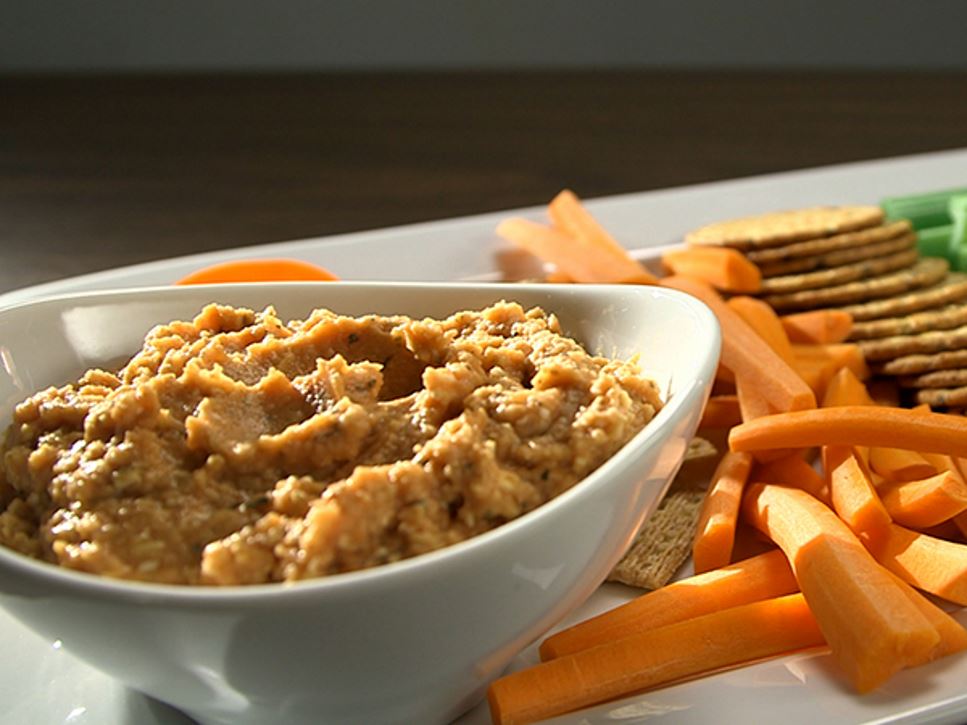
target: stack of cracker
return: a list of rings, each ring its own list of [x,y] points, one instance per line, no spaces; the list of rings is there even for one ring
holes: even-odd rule
[[[875,374],[894,377],[907,392],[906,402],[950,411],[967,407],[967,274],[951,273],[946,259],[919,256],[916,235],[908,221],[885,222],[881,208],[873,206],[845,206],[802,209],[732,220],[705,226],[687,235],[686,242],[693,245],[720,245],[740,250],[760,268],[763,279],[759,295],[781,314],[833,307],[849,312],[855,321],[850,340],[858,344]]]

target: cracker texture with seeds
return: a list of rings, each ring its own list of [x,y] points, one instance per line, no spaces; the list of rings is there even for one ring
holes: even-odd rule
[[[799,258],[807,258],[843,250],[872,245],[910,234],[913,228],[908,221],[903,220],[891,223],[837,235],[817,238],[776,247],[749,250],[745,253],[749,260],[759,265],[784,261]]]
[[[796,274],[773,277],[762,280],[759,292],[763,294],[780,294],[822,288],[858,280],[862,280],[913,266],[920,257],[915,247],[893,254],[865,260],[859,262],[801,274]]]
[[[717,447],[704,438],[696,437],[690,444],[683,465],[663,500],[641,529],[628,550],[609,575],[608,580],[644,589],[656,589],[668,583],[689,556],[707,483],[719,457]]]
[[[883,211],[877,206],[825,206],[776,212],[713,223],[697,229],[686,235],[685,240],[687,244],[727,246],[743,250],[775,246],[862,229],[880,224],[883,218]]]
[[[854,321],[860,322],[882,318],[903,315],[913,312],[931,309],[946,304],[967,300],[967,275],[955,272],[946,275],[936,282],[908,294],[857,304],[848,305],[840,308],[853,316]]]
[[[862,261],[881,257],[915,249],[916,237],[912,234],[906,234],[899,237],[875,244],[866,244],[831,252],[781,261],[757,264],[763,277],[768,278],[789,274],[802,273],[823,269],[836,268]]]

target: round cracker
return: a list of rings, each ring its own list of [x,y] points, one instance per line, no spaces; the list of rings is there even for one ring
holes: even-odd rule
[[[875,372],[880,375],[901,376],[916,375],[934,371],[959,368],[967,365],[967,349],[963,349],[929,354],[916,354],[898,357],[874,367]]]
[[[823,288],[775,295],[768,295],[762,298],[776,310],[782,312],[843,305],[891,296],[937,283],[946,276],[949,266],[947,260],[936,258],[924,258],[912,266],[903,270],[871,278]]]
[[[898,253],[915,248],[916,244],[916,235],[908,233],[883,242],[872,244],[865,244],[821,254],[762,264],[757,263],[764,279],[788,274],[809,272],[820,269],[840,267],[862,261]]]
[[[967,386],[967,368],[956,368],[952,369],[940,370],[924,373],[919,375],[900,378],[899,385],[908,388],[947,388]]]
[[[879,276],[900,269],[904,269],[913,266],[919,258],[919,252],[915,247],[895,254],[864,260],[859,262],[803,274],[796,274],[762,279],[759,294],[783,294],[826,287]]]
[[[851,304],[839,308],[852,315],[855,321],[865,321],[902,315],[923,310],[931,309],[954,302],[967,300],[967,275],[960,273],[952,273],[944,276],[938,281],[908,294],[856,304]]]
[[[776,246],[793,242],[829,236],[879,225],[883,218],[883,211],[877,206],[827,206],[777,212],[717,222],[697,229],[686,235],[685,240],[687,244],[726,246],[741,249],[749,249]]]
[[[927,354],[967,348],[967,325],[949,330],[927,332],[911,335],[902,335],[856,342],[868,362],[878,362],[914,354]]]
[[[765,264],[830,253],[839,250],[884,242],[912,232],[912,225],[906,219],[890,223],[826,237],[822,237],[780,246],[757,249],[751,249],[746,252],[749,260],[757,264]]]
[[[967,325],[967,303],[956,303],[938,308],[896,317],[883,318],[862,322],[854,322],[849,339],[854,341],[913,334],[930,331],[944,330]]]
[[[967,386],[961,387],[924,389],[916,391],[915,399],[918,404],[926,404],[932,407],[959,406],[967,405]]]

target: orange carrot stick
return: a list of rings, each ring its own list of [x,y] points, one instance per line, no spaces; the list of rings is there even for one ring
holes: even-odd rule
[[[854,321],[849,313],[832,309],[824,309],[786,315],[779,318],[791,342],[805,344],[828,344],[842,342],[848,338]]]
[[[736,377],[736,395],[738,403],[741,422],[753,420],[757,418],[770,415],[775,412],[763,395],[755,380],[741,375]]]
[[[823,451],[823,459],[833,507],[837,514],[855,534],[873,538],[879,537],[891,521],[890,515],[879,497],[861,457],[851,446],[824,446]]]
[[[650,284],[657,282],[657,278],[646,270],[630,256],[628,252],[590,213],[573,192],[564,189],[548,204],[548,214],[554,227],[574,240],[590,254],[601,254],[607,257],[617,270],[622,269],[618,277],[635,283]]]
[[[830,497],[829,488],[823,477],[807,462],[802,457],[801,453],[794,453],[763,463],[758,463],[750,480],[765,483],[773,483],[797,487],[809,493],[824,503],[830,504]]]
[[[923,455],[915,451],[888,447],[871,447],[868,452],[868,457],[870,468],[888,481],[914,481],[935,475],[937,470]]]
[[[924,479],[904,481],[889,481],[880,486],[879,493],[884,505],[892,518],[899,524],[916,529],[922,529],[932,527],[949,520],[967,510],[967,485],[947,470]]]
[[[546,660],[570,654],[635,634],[672,624],[716,611],[796,592],[798,587],[784,554],[776,549],[724,567],[680,580],[640,596],[618,607],[555,634],[545,640],[540,647],[541,659]]]
[[[962,536],[967,537],[967,511],[954,517],[953,521],[961,533]]]
[[[702,673],[822,644],[822,635],[801,594],[791,594],[715,612],[601,645],[506,675],[490,685],[488,697],[493,723],[500,725],[516,725],[534,722]]]
[[[565,275],[577,282],[592,283],[651,283],[655,278],[634,260],[621,258],[602,249],[593,249],[557,229],[521,218],[510,218],[500,223],[496,231],[498,235],[525,249],[544,261],[552,263]]]
[[[930,659],[938,659],[957,652],[967,649],[967,629],[950,615],[913,588],[899,577],[889,572],[907,597],[930,622],[940,635],[940,640]]]
[[[844,523],[829,508],[799,489],[775,485],[754,484],[748,487],[743,512],[749,522],[776,542],[788,557],[800,587],[838,663],[858,691],[865,692],[877,687],[902,668],[928,662],[940,640],[937,631],[876,561]]]
[[[741,295],[728,299],[727,304],[755,330],[778,355],[790,365],[794,365],[795,359],[792,346],[778,317],[772,307],[762,300],[747,296]]]
[[[907,409],[872,406],[842,406],[776,414],[740,424],[730,431],[729,442],[731,450],[752,452],[780,448],[798,448],[824,445],[881,446],[961,456],[967,455],[967,417],[935,413],[924,413]]]
[[[339,278],[324,268],[300,260],[279,258],[281,259],[252,259],[236,260],[210,265],[182,277],[174,284],[181,285],[281,281],[333,281]]]
[[[742,422],[737,395],[730,394],[728,395],[712,395],[706,405],[698,428],[730,428]]]
[[[834,345],[793,345],[794,360],[793,367],[818,395],[822,396],[830,380],[842,367],[848,367],[860,380],[869,378],[870,372],[859,347],[855,344],[842,343]]]
[[[762,396],[772,408],[778,411],[802,410],[815,407],[815,397],[812,391],[788,364],[771,349],[740,316],[726,304],[715,290],[703,281],[681,276],[674,276],[659,280],[661,285],[679,290],[693,295],[708,305],[716,316],[722,328],[722,363],[735,374],[756,381]]]
[[[736,528],[743,490],[752,467],[753,461],[751,454],[726,452],[713,474],[700,511],[692,549],[695,573],[702,573],[728,565],[731,560]]]
[[[822,401],[822,407],[832,407],[850,405],[871,405],[875,404],[867,388],[849,367],[842,367],[832,377],[827,384]]]
[[[896,524],[891,524],[887,531],[887,535],[873,551],[878,561],[895,574],[915,587],[961,605],[967,605],[967,545],[947,541],[916,532]]]
[[[735,293],[746,293],[759,291],[761,283],[761,273],[758,267],[747,259],[740,251],[731,248],[706,246],[702,247],[695,246],[669,250],[662,255],[662,264],[670,274],[685,275],[703,280],[717,289]]]

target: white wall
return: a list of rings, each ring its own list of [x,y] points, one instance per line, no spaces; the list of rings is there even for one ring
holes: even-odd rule
[[[276,2],[249,0],[0,0],[0,71],[185,70],[304,70],[412,68],[663,67],[890,68],[967,70],[967,0],[639,0],[406,0],[280,0]]]

